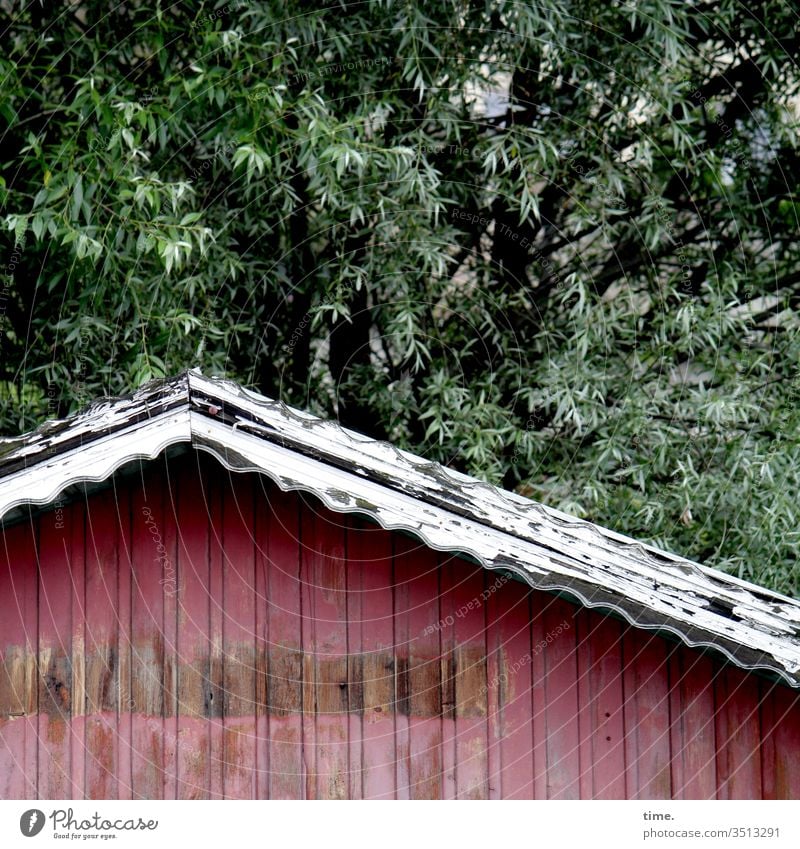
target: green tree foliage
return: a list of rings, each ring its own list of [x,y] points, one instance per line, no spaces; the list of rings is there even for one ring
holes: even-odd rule
[[[787,592],[797,594],[800,470],[797,304],[800,284],[797,31],[795,4],[773,0],[549,0],[545,2],[342,2],[114,3],[85,1],[3,4],[0,112],[4,121],[0,186],[2,209],[2,429],[10,433],[160,375],[199,365],[206,374],[227,374],[265,392],[566,510]]]

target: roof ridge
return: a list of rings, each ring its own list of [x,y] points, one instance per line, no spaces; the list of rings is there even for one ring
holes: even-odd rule
[[[45,503],[70,485],[107,478],[127,461],[151,458],[178,442],[211,453],[229,470],[262,472],[284,489],[310,491],[333,511],[364,513],[384,527],[412,533],[433,549],[463,553],[489,568],[510,571],[540,590],[568,593],[582,605],[610,610],[637,627],[676,634],[689,646],[713,647],[744,669],[767,669],[800,688],[800,602],[550,507],[397,447],[262,395],[227,378],[205,376],[197,369],[188,369],[173,377],[154,380],[121,397],[100,399],[72,417],[43,424],[32,433],[0,442],[0,518],[21,503]]]

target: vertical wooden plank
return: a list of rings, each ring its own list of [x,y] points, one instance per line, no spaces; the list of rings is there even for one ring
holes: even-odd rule
[[[252,478],[238,476],[232,480],[228,479],[224,488],[222,537],[224,558],[222,563],[224,586],[222,596],[224,605],[223,636],[224,682],[224,798],[241,799],[256,798],[256,760],[257,742],[255,692],[255,557],[255,543]]]
[[[542,645],[545,669],[545,700],[547,775],[547,799],[577,799],[580,795],[580,776],[578,704],[576,635],[574,625],[564,632],[564,622],[573,623],[574,606],[555,597],[545,600],[543,614],[543,634],[538,645]]]
[[[301,520],[305,584],[303,589],[310,604],[304,610],[304,635],[310,635],[310,641],[304,640],[307,655],[314,658],[315,733],[313,742],[307,739],[316,749],[313,796],[318,799],[345,799],[348,791],[348,727],[346,590],[345,577],[345,533],[341,518],[309,499],[302,504]],[[304,716],[310,706],[304,703]]]
[[[300,579],[299,583],[301,620],[302,658],[301,690],[302,694],[302,747],[303,791],[305,799],[317,799],[317,777],[316,714],[317,710],[316,697],[315,614],[313,607],[315,596],[313,591],[314,581],[314,561],[309,549],[313,539],[313,528],[309,522],[302,496],[298,496],[300,551]]]
[[[224,799],[225,728],[224,723],[225,695],[224,689],[225,663],[223,645],[224,613],[227,603],[223,573],[223,501],[228,498],[226,481],[227,473],[220,470],[215,460],[203,456],[203,461],[199,465],[203,497],[209,519],[208,526],[209,539],[208,554],[208,633],[207,642],[209,651],[206,710],[208,741],[208,797],[212,799]],[[212,485],[206,485],[206,481],[213,481]],[[231,742],[237,742],[235,735]]]
[[[443,778],[442,795],[448,801],[458,797],[457,767],[456,680],[456,634],[455,630],[456,588],[458,577],[461,573],[459,559],[452,555],[440,554],[440,623],[442,702],[442,758]]]
[[[208,797],[210,776],[208,718],[214,694],[209,684],[209,551],[208,547],[209,519],[203,492],[199,484],[197,471],[187,463],[179,472],[177,513],[179,573],[181,577],[178,601],[177,655],[178,659],[178,796],[182,799],[200,799]]]
[[[409,606],[409,584],[407,576],[398,572],[398,551],[406,543],[398,533],[392,535],[393,541],[393,556],[392,579],[394,590],[394,655],[393,660],[394,682],[394,729],[395,747],[396,799],[407,800],[411,798],[411,782],[410,761],[411,757],[409,719],[410,704],[409,693],[409,625],[406,613]]]
[[[161,799],[164,791],[163,772],[164,740],[164,592],[174,591],[175,569],[166,545],[163,494],[156,486],[146,489],[135,487],[131,493],[131,557],[132,563],[131,612],[131,699],[130,710],[132,715],[131,746],[132,798]]]
[[[150,498],[154,498],[156,489],[163,494],[162,503],[163,538],[165,549],[163,601],[163,665],[162,669],[163,691],[162,697],[163,711],[163,727],[162,776],[163,798],[167,800],[178,798],[178,622],[178,604],[186,578],[182,571],[178,553],[178,483],[175,475],[165,461],[163,466],[154,467],[152,476],[145,479],[145,486],[149,487]]]
[[[533,660],[531,645],[530,601],[532,590],[520,582],[508,579],[490,595],[487,605],[489,615],[489,629],[495,661],[490,667],[487,683],[490,703],[495,703],[499,722],[497,727],[490,726],[490,750],[499,748],[498,775],[490,775],[490,789],[493,781],[497,784],[501,799],[534,799],[533,721],[532,682]],[[489,588],[496,587],[499,577],[493,576]],[[499,742],[494,739],[494,734],[499,734]]]
[[[404,630],[406,645],[408,688],[409,780],[409,794],[412,799],[438,799],[442,797],[441,653],[440,641],[438,559],[435,553],[420,542],[398,535],[395,547],[395,581],[404,603],[404,609],[398,609],[398,616],[405,617]]]
[[[86,519],[86,608],[88,612],[86,634],[86,733],[85,765],[86,797],[92,799],[116,799],[118,795],[118,767],[120,750],[117,719],[118,675],[117,613],[118,609],[118,552],[121,546],[116,504],[112,498],[93,497],[88,501]]]
[[[302,707],[303,671],[299,508],[298,497],[293,493],[284,494],[275,487],[269,490],[269,504],[263,516],[260,511],[258,526],[260,556],[268,556],[267,576],[268,596],[268,680],[267,693],[269,708],[269,798],[274,799],[304,799],[303,756],[303,726]]]
[[[594,791],[593,780],[594,775],[593,764],[593,755],[595,716],[591,675],[592,654],[589,644],[589,639],[594,622],[585,615],[586,611],[582,610],[574,617],[578,671],[578,719],[579,725],[580,799],[592,799]]]
[[[587,732],[589,744],[586,750],[588,771],[591,781],[588,794],[581,793],[584,798],[605,799],[624,799],[626,791],[625,780],[625,754],[623,708],[622,626],[619,622],[585,610],[576,609],[572,623],[582,629],[578,647],[581,670],[579,684],[586,697],[581,699],[581,709],[587,709]],[[565,619],[566,630],[553,638],[560,639],[566,635],[572,626],[569,619]]]
[[[753,676],[727,663],[715,677],[716,701],[716,720],[718,799],[758,799],[762,797],[760,750],[761,738],[758,683]]]
[[[86,558],[85,529],[87,505],[83,503],[76,503],[71,529],[71,590],[70,594],[71,616],[71,671],[72,675],[70,749],[71,778],[70,793],[72,798],[81,799],[86,797],[85,771],[86,735],[86,673],[85,655],[86,631],[85,566]]]
[[[456,768],[457,798],[488,799],[487,727],[486,636],[486,613],[482,600],[484,585],[482,567],[459,560],[453,590],[455,654]]]
[[[498,588],[498,582],[506,579],[495,573],[487,573],[485,577],[486,633],[486,682],[485,686],[487,699],[487,763],[489,799],[503,799],[502,750],[503,727],[502,720],[502,707],[500,697],[500,677],[503,670],[502,645],[495,594]]]
[[[126,488],[118,492],[114,501],[117,511],[117,523],[119,530],[118,575],[117,598],[118,659],[117,702],[118,715],[117,720],[119,751],[117,766],[118,797],[121,801],[133,799],[133,779],[132,775],[133,753],[133,691],[131,678],[132,642],[131,630],[133,567],[131,559],[131,493]]]
[[[533,712],[532,723],[533,737],[534,799],[548,799],[547,704],[546,669],[545,611],[552,600],[551,595],[535,590],[530,596],[531,622],[531,643],[530,647],[532,680],[531,696]]]
[[[40,517],[39,630],[39,702],[38,731],[40,743],[38,762],[38,783],[39,797],[43,799],[63,799],[72,797],[70,777],[71,767],[70,734],[72,684],[71,653],[71,563],[72,523],[77,519],[75,505],[58,502],[56,508]]]
[[[363,662],[361,631],[363,622],[361,568],[354,568],[351,558],[351,548],[354,536],[358,533],[356,520],[350,515],[345,518],[345,574],[347,649],[348,739],[348,783],[347,798],[354,800],[364,799],[363,746],[364,701]]]
[[[37,743],[36,731],[37,689],[35,674],[35,663],[37,655],[37,560],[35,528],[29,520],[5,529],[0,550],[0,597],[4,600],[5,610],[0,619],[0,730],[0,799],[36,799],[36,765]]]
[[[800,750],[800,693],[781,684],[776,686],[772,694],[772,723],[766,732],[774,741],[775,784],[774,793],[776,799],[800,799],[800,771],[797,767],[797,754]]]
[[[709,658],[698,652],[679,646],[670,656],[670,712],[671,720],[670,743],[672,767],[672,794],[675,799],[715,799],[717,785],[714,704],[714,668]]]
[[[363,774],[363,796],[367,799],[393,799],[396,795],[395,751],[393,702],[394,698],[393,655],[394,641],[392,566],[392,539],[390,534],[382,529],[354,520],[352,533],[348,537],[348,567],[351,573],[359,575],[362,597],[361,639],[363,696],[363,746],[361,758]]]
[[[633,628],[626,628],[623,636],[624,684],[624,714],[626,757],[626,792],[628,798],[643,799],[670,799],[671,792],[668,657],[667,644],[663,639]]]
[[[759,717],[761,744],[760,748],[761,758],[761,771],[762,799],[767,800],[775,800],[777,796],[777,768],[774,736],[772,730],[775,724],[775,702],[774,691],[779,685],[765,677],[758,681],[760,692],[759,705],[760,703]]]
[[[271,766],[270,761],[270,743],[271,739],[268,684],[270,669],[268,665],[269,647],[269,525],[269,511],[268,489],[272,484],[265,477],[253,475],[252,488],[254,580],[254,657],[255,747],[254,757],[255,779],[254,799],[269,799]]]

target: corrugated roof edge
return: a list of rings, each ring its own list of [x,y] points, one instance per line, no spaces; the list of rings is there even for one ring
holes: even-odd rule
[[[153,382],[127,397],[99,401],[69,419],[47,423],[26,436],[0,440],[0,518],[24,503],[46,505],[72,484],[105,479],[130,460],[153,458],[170,445],[185,441],[212,454],[230,470],[259,472],[272,478],[282,489],[312,492],[334,511],[364,513],[388,529],[410,532],[434,549],[466,554],[489,569],[509,570],[537,589],[568,593],[585,606],[614,612],[636,627],[671,632],[689,646],[714,649],[742,668],[775,673],[792,686],[800,687],[800,602],[552,509],[419,457],[251,392],[230,381],[190,371],[171,379]]]

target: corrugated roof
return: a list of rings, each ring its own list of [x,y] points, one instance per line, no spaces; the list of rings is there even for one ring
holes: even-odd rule
[[[230,470],[263,472],[283,489],[311,491],[334,511],[364,513],[386,528],[411,532],[434,549],[465,554],[491,569],[507,570],[537,589],[568,594],[581,604],[620,615],[635,627],[670,632],[690,646],[716,649],[740,667],[775,672],[791,685],[800,688],[800,602],[505,491],[379,441],[361,435],[246,390],[231,381],[205,377],[193,371],[171,379],[150,383],[128,397],[98,401],[76,416],[46,424],[26,436],[0,440],[0,521],[27,504],[48,505],[70,486],[108,479],[118,468],[138,459],[153,459],[169,446],[185,443],[212,454]]]

